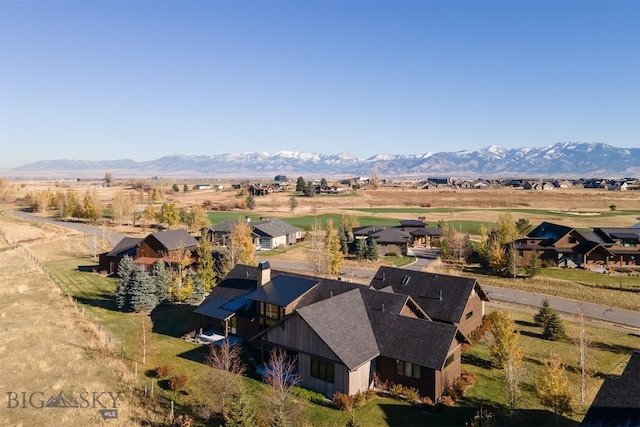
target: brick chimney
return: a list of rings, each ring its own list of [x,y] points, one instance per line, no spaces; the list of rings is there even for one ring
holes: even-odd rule
[[[267,283],[271,280],[270,267],[270,266],[269,262],[265,261],[259,263],[257,267],[258,271],[258,278],[257,280],[260,287],[264,286]]]

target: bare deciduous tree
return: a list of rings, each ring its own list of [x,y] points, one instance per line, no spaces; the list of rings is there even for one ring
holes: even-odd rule
[[[585,326],[586,315],[584,306],[581,302],[578,306],[578,311],[577,315],[579,322],[579,335],[576,342],[579,352],[579,362],[581,381],[580,389],[581,393],[581,403],[585,402],[586,386],[587,380],[589,376],[587,349],[591,343],[588,333]]]
[[[209,354],[206,359],[206,363],[212,368],[212,374],[208,385],[212,395],[216,401],[216,410],[224,416],[227,410],[228,400],[231,396],[242,392],[242,376],[246,373],[246,368],[241,359],[241,349],[238,345],[230,344],[229,340],[225,338],[219,346],[215,345],[211,345]]]
[[[271,350],[268,364],[265,369],[264,378],[265,382],[271,386],[272,391],[270,400],[274,407],[277,416],[284,420],[286,412],[286,406],[290,394],[293,387],[299,383],[300,379],[297,373],[297,358],[289,356],[285,350],[281,348],[275,348]]]

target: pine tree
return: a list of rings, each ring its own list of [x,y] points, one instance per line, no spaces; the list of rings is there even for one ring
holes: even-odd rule
[[[296,191],[299,192],[304,192],[304,191],[306,188],[306,182],[302,176],[300,176],[297,178],[296,185]]]
[[[542,264],[537,251],[534,251],[531,256],[526,266],[526,271],[529,278],[535,277],[540,271],[542,267]]]
[[[115,296],[118,309],[128,311],[129,309],[129,290],[134,268],[133,258],[127,255],[125,255],[119,263],[117,272],[118,278],[116,285],[116,289]]]
[[[187,298],[185,302],[191,304],[200,304],[204,298],[206,294],[205,288],[204,284],[200,278],[195,274],[192,281],[192,290],[191,294]]]
[[[376,241],[372,238],[368,238],[366,241],[365,258],[372,261],[377,261],[379,255],[378,253],[378,249]]]
[[[133,271],[131,279],[131,284],[129,288],[128,294],[130,305],[130,309],[135,312],[146,311],[150,311],[154,309],[157,304],[157,300],[154,283],[149,275],[142,266],[136,266]]]
[[[366,250],[366,241],[363,239],[357,239],[356,244],[356,258],[360,260],[365,258]]]
[[[169,281],[169,276],[166,270],[164,261],[159,260],[154,263],[151,276],[155,291],[155,294],[159,305],[169,299],[168,293]]]
[[[352,411],[351,416],[345,425],[345,427],[360,427],[360,425],[355,418],[355,413],[353,412]]]
[[[551,314],[543,328],[543,337],[549,340],[555,341],[562,339],[566,337],[564,326],[557,312],[553,311],[552,310]]]
[[[256,204],[255,199],[253,195],[249,194],[246,198],[245,200],[245,204],[248,209],[250,210],[254,210]]]
[[[542,305],[538,312],[533,316],[534,324],[539,327],[543,327],[547,322],[552,310],[551,310],[549,301],[545,298],[542,302]]]
[[[224,415],[224,427],[255,427],[255,412],[251,407],[243,395],[237,395],[231,400],[228,411]]]

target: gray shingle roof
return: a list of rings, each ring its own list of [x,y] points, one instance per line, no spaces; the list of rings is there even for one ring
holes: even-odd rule
[[[115,257],[119,256],[123,256],[128,254],[132,257],[135,253],[135,248],[143,239],[139,238],[125,237],[117,243],[115,247],[106,255]],[[132,254],[128,253],[133,250]]]
[[[254,228],[254,232],[259,235],[264,235],[272,237],[279,237],[279,236],[295,234],[302,230],[287,223],[277,218],[271,218],[273,219],[268,219],[257,221],[251,224]]]
[[[298,315],[314,330],[322,340],[350,370],[354,369],[379,355],[375,337],[369,321],[366,309],[359,290],[356,289],[297,310]]]
[[[553,244],[559,239],[569,233],[573,228],[544,221],[527,234],[527,237],[532,238],[539,238],[548,240],[549,244]]]
[[[391,228],[370,234],[370,237],[374,239],[378,243],[398,243],[402,244],[406,243],[411,240],[411,235],[407,232],[397,229]]]
[[[198,243],[196,239],[183,229],[171,230],[161,231],[150,235],[146,238],[153,237],[168,250],[173,250],[181,248],[187,248],[197,246]]]
[[[606,427],[629,426],[640,426],[640,351],[634,350],[621,376],[617,377],[607,377],[602,385],[582,422],[581,427]]]
[[[474,279],[440,274],[436,274],[381,266],[370,283],[371,287],[377,290],[390,290],[395,293],[411,296],[416,303],[424,310],[431,319],[449,323],[457,323],[461,321],[468,300],[475,288],[480,290],[479,294],[482,299],[489,300]]]

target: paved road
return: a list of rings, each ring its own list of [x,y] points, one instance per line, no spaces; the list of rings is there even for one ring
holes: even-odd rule
[[[640,329],[640,313],[632,311],[613,308],[607,306],[581,302],[574,300],[484,285],[483,289],[487,292],[492,301],[525,306],[539,308],[545,298],[549,300],[550,307],[564,314],[573,315],[578,314],[580,303],[584,308],[586,316],[593,320],[625,326]],[[36,216],[20,210],[16,210],[14,215],[26,219],[49,223],[73,229],[84,233],[89,236],[105,237],[114,247],[126,235],[101,228],[82,223],[69,221],[62,221]],[[414,248],[413,253],[416,257],[416,261],[404,268],[420,271],[439,256],[435,250],[422,248]],[[351,268],[343,268],[340,277],[344,280],[351,280],[362,283],[368,283],[375,273],[375,270]],[[298,271],[308,274],[312,270],[308,264],[296,262],[269,260],[273,267],[288,270]]]

